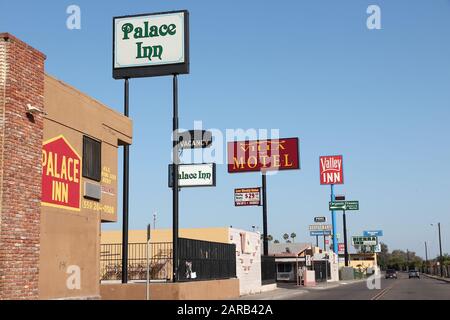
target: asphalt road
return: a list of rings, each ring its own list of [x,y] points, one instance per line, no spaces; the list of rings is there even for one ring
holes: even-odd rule
[[[448,283],[423,276],[419,279],[409,279],[407,273],[398,273],[398,279],[384,279],[384,275],[382,275],[380,289],[368,289],[366,282],[359,282],[342,285],[328,289],[310,289],[307,293],[299,295],[294,295],[287,300],[450,300],[450,283]]]

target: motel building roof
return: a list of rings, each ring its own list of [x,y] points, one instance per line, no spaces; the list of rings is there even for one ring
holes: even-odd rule
[[[313,247],[311,243],[269,243],[269,248],[268,252],[270,256],[274,256],[277,258],[287,258],[304,257],[306,254],[306,250],[311,250]]]

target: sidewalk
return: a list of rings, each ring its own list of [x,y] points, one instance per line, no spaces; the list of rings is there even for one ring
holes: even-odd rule
[[[326,290],[335,288],[340,286],[347,285],[367,280],[365,279],[359,279],[357,280],[348,280],[336,282],[320,283],[313,287],[296,286],[296,284],[286,283],[279,283],[277,289],[270,291],[257,294],[243,296],[238,299],[240,300],[282,300],[293,297],[299,295],[307,294],[312,291],[317,290]]]

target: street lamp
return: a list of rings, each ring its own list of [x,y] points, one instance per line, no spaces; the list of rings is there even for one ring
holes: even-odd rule
[[[437,223],[438,228],[439,242],[440,258],[439,256],[440,270],[440,276],[443,277],[443,259],[442,250],[441,233],[440,222]],[[434,226],[434,224],[431,224],[431,226]]]

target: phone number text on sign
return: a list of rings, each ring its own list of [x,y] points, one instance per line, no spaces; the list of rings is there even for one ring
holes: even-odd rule
[[[261,195],[260,197],[261,192],[260,188],[241,188],[239,189],[235,189],[235,206],[260,206],[261,204]]]

